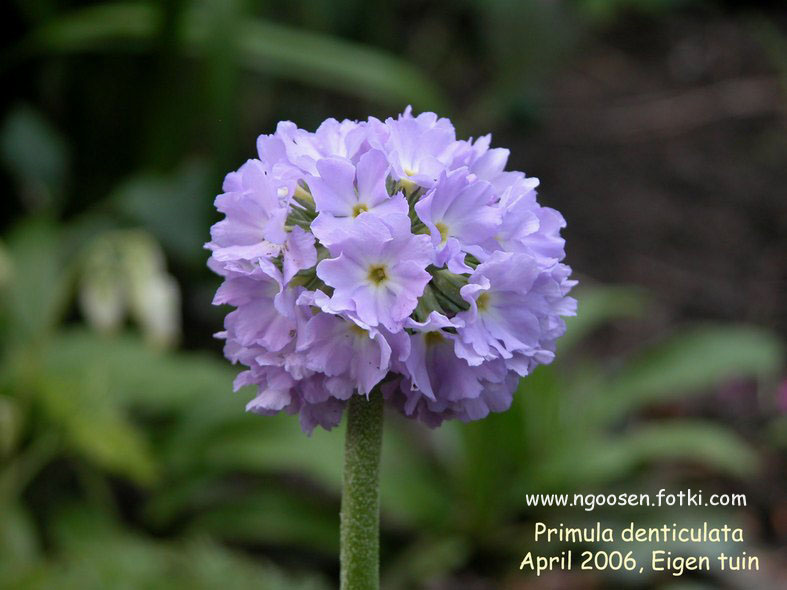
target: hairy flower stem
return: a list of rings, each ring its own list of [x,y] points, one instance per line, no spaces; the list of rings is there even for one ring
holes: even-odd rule
[[[341,548],[341,590],[379,590],[379,466],[382,440],[383,408],[382,394],[376,389],[370,395],[368,401],[363,395],[353,395],[348,404],[340,530]]]

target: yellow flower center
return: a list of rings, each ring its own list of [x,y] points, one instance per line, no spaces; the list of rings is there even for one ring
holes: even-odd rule
[[[416,182],[411,181],[409,177],[415,174],[415,172],[409,169],[403,169],[408,178],[401,178],[399,181],[399,183],[406,195],[411,195],[417,188]]]
[[[447,239],[449,230],[447,225],[442,222],[437,222],[435,225],[439,232],[441,237],[441,243],[445,243]]]
[[[424,334],[426,347],[431,347],[441,343],[444,341],[444,337],[440,331],[431,331]]]
[[[484,292],[479,295],[476,302],[479,311],[485,311],[489,308],[490,297],[488,292]]]
[[[362,328],[356,324],[351,322],[350,325],[350,331],[356,335],[360,336],[364,336],[368,333]]]
[[[314,204],[314,200],[311,194],[306,190],[299,183],[295,188],[293,195],[296,198],[309,203]]]
[[[374,265],[369,268],[368,277],[374,284],[378,285],[384,282],[388,279],[386,265]]]
[[[368,211],[368,208],[366,204],[362,203],[359,203],[353,206],[353,208],[352,213],[354,218],[356,217],[362,213]]]

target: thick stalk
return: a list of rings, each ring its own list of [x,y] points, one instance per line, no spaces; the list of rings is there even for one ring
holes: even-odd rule
[[[379,466],[382,440],[383,402],[381,392],[374,390],[367,400],[364,396],[354,395],[348,403],[341,513],[340,537],[341,543],[341,590],[379,590]]]

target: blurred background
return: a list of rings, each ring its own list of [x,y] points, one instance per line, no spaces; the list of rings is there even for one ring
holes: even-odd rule
[[[787,333],[787,10],[782,2],[683,0],[175,0],[161,2],[10,0],[3,4],[0,117],[0,411],[0,588],[235,588],[315,590],[336,587],[342,430],[303,437],[294,418],[261,418],[243,414],[249,392],[230,391],[235,369],[223,360],[216,333],[227,310],[209,306],[219,279],[206,270],[208,227],[218,218],[211,204],[224,174],[255,154],[255,138],[286,118],[313,130],[325,117],[394,116],[408,104],[453,118],[461,137],[493,132],[493,145],[511,148],[510,166],[541,178],[540,200],[565,214],[568,260],[579,276],[579,316],[571,322],[554,365],[540,368],[522,383],[512,410],[472,425],[450,424],[434,432],[389,415],[383,457],[382,572],[385,589],[488,590],[643,588],[784,588],[787,580],[787,381],[784,344]],[[760,556],[759,572],[632,576],[619,571],[554,573],[536,579],[517,569],[539,519],[552,523],[728,523],[746,527],[746,552]],[[747,494],[746,508],[575,511],[526,507],[524,494],[544,492],[613,493],[688,489]],[[717,555],[720,547],[676,545],[672,552]]]

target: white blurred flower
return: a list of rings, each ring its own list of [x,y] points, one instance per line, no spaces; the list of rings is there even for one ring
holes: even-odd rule
[[[148,234],[140,231],[113,231],[100,236],[88,249],[80,278],[79,301],[82,312],[90,325],[101,332],[112,332],[118,330],[128,315],[137,323],[147,339],[156,346],[169,347],[176,343],[180,334],[180,293],[177,283],[171,275],[167,273],[163,254],[157,242]]]

